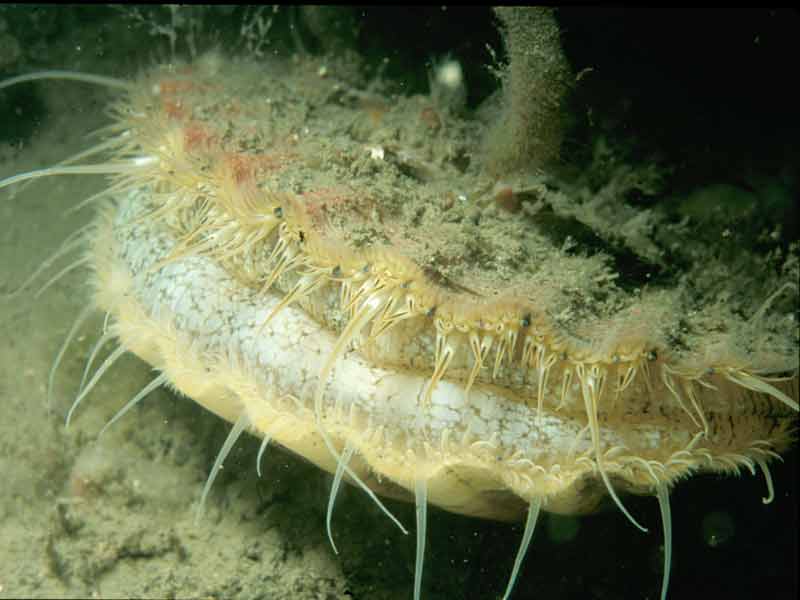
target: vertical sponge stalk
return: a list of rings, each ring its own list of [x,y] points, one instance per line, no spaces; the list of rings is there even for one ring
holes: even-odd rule
[[[487,170],[493,175],[501,176],[520,171],[538,170],[558,159],[563,133],[562,103],[573,79],[571,69],[561,49],[558,25],[550,8],[501,7],[496,9],[504,37],[509,62],[502,75],[504,107],[500,118],[488,132],[485,149]]]

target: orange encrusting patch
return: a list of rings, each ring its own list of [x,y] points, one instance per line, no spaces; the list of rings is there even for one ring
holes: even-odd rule
[[[190,101],[190,93],[211,91],[212,86],[202,83],[197,83],[191,79],[163,79],[154,84],[153,90],[160,100],[161,111],[172,120],[183,121],[193,117],[193,107]]]
[[[353,189],[343,186],[332,186],[328,187],[322,187],[306,191],[298,195],[303,202],[306,212],[311,219],[316,228],[319,230],[329,227],[328,214],[333,211],[343,208],[349,205],[357,204],[356,193]]]
[[[269,173],[278,171],[286,167],[288,162],[297,157],[292,152],[276,152],[253,154],[238,152],[225,152],[220,158],[230,170],[234,182],[240,185],[255,181],[259,177]]]
[[[217,149],[219,144],[219,135],[211,131],[205,126],[201,122],[192,120],[187,123],[184,127],[183,138],[184,148],[188,153],[201,152],[208,152]]]

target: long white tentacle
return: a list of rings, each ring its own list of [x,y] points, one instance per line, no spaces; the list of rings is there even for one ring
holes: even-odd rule
[[[327,509],[326,520],[326,528],[328,537],[335,554],[338,554],[338,550],[333,540],[331,525],[332,515],[336,497],[347,465],[355,449],[352,445],[347,444],[344,449],[338,462],[337,467],[332,485]]]
[[[427,506],[427,482],[423,479],[419,478],[415,480],[415,490],[416,524],[417,530],[413,600],[420,600],[421,596],[421,583],[422,579],[426,536]]]
[[[526,524],[507,587],[502,600],[509,600],[511,595],[523,561],[526,554],[535,529],[542,502],[541,496],[530,501]]]
[[[162,373],[157,376],[141,390],[118,411],[104,426],[100,431],[98,435],[98,440],[109,427],[121,418],[139,402],[157,388],[163,385],[168,380],[167,373]]]
[[[661,513],[664,539],[664,562],[662,586],[660,600],[666,600],[670,575],[672,550],[672,525],[668,486],[663,483],[656,486],[656,492]]]
[[[202,492],[200,501],[194,518],[195,526],[201,520],[204,510],[205,501],[216,477],[221,469],[223,463],[233,446],[243,431],[249,424],[249,419],[244,411],[234,424],[222,446],[210,471]]]
[[[69,427],[73,413],[80,403],[93,388],[102,376],[124,352],[128,350],[123,346],[119,346],[106,359],[94,374],[92,378],[81,391],[73,403],[68,412],[65,423],[65,427]]]

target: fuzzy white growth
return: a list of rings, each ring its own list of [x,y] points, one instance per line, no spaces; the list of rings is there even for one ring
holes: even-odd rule
[[[198,70],[206,77],[216,77],[226,64],[224,60],[222,52],[216,48],[205,52],[197,58],[194,64]]]
[[[467,94],[463,70],[459,61],[452,58],[446,58],[433,65],[433,72],[429,74],[429,82],[432,100],[439,108],[455,112],[461,111],[466,103]]]
[[[438,66],[436,73],[436,82],[451,89],[457,88],[463,85],[463,72],[460,63],[455,60],[448,60]]]

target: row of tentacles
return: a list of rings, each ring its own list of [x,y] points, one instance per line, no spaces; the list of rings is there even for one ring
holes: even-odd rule
[[[542,414],[550,371],[561,372],[559,407],[564,404],[574,376],[577,380],[595,453],[594,466],[617,505],[636,526],[643,530],[621,503],[608,479],[601,450],[598,419],[599,405],[607,386],[612,386],[615,401],[640,378],[649,391],[656,375],[700,430],[690,446],[708,432],[708,424],[693,386],[713,386],[712,379],[721,377],[751,393],[769,396],[796,411],[798,404],[775,384],[782,379],[753,371],[745,364],[709,364],[703,360],[673,364],[667,350],[641,337],[586,343],[558,328],[541,308],[525,300],[511,299],[486,304],[445,293],[428,283],[418,267],[403,257],[382,248],[356,252],[323,238],[315,229],[300,203],[290,196],[258,189],[258,166],[208,142],[197,144],[197,130],[173,123],[156,109],[143,111],[140,92],[158,87],[74,74],[71,78],[138,91],[112,107],[115,122],[103,132],[110,137],[68,162],[76,162],[101,153],[112,153],[114,161],[94,165],[58,166],[12,177],[0,183],[0,188],[44,175],[105,173],[115,178],[109,188],[80,204],[145,188],[158,206],[145,218],[163,220],[173,226],[178,244],[172,255],[155,268],[185,256],[203,254],[229,267],[237,278],[266,292],[277,289],[283,298],[268,319],[292,302],[301,302],[326,286],[337,290],[342,324],[337,343],[321,369],[314,400],[315,419],[321,436],[338,463],[329,509],[344,473],[370,491],[347,466],[353,448],[336,449],[322,423],[324,387],[340,356],[356,341],[365,352],[381,337],[409,319],[422,320],[434,343],[427,361],[433,374],[420,402],[422,411],[437,383],[447,375],[457,355],[472,357],[464,379],[466,394],[476,381],[502,380],[503,364],[535,374],[537,414]],[[666,596],[671,524],[669,515],[668,484],[676,478],[659,472],[666,469],[647,463],[640,467],[652,480],[652,488],[661,505],[665,534],[665,575],[661,598]],[[420,596],[425,530],[426,487],[423,479],[415,483],[418,545],[414,597]],[[505,598],[510,594],[544,499],[532,494],[525,532]],[[760,464],[768,478],[764,441],[752,444],[752,458],[710,457],[724,468]],[[240,417],[222,449],[204,490],[204,497],[227,451],[248,423]],[[124,348],[117,349],[91,379],[85,380],[68,417]],[[689,446],[671,461],[686,472],[701,455]],[[134,398],[135,402],[167,379],[161,375]],[[276,283],[293,280],[290,288],[281,290]],[[17,77],[0,88],[24,80]],[[64,246],[74,247],[79,235]]]

